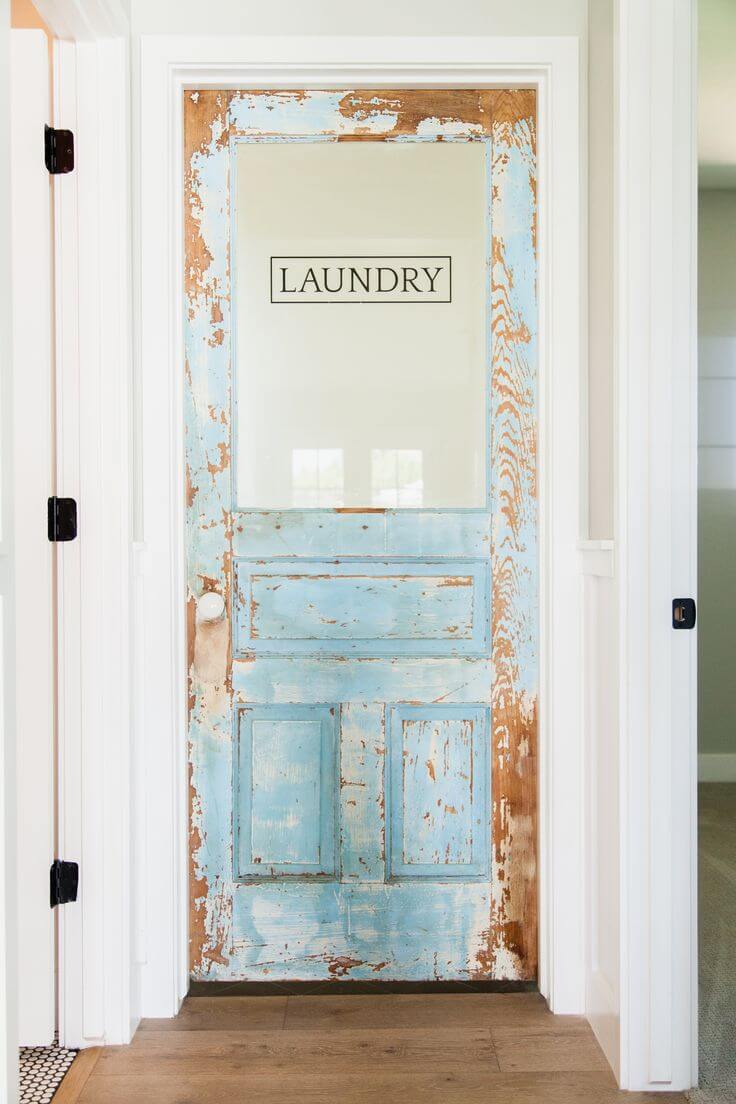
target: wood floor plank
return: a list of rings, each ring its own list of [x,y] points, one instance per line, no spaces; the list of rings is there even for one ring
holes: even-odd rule
[[[554,1017],[554,1022],[544,1026],[492,1026],[491,1032],[501,1070],[510,1072],[581,1071],[608,1070],[608,1064],[589,1025],[584,1019],[576,1017]]]
[[[97,1063],[103,1048],[93,1047],[79,1051],[72,1064],[54,1095],[54,1104],[76,1104],[85,1085]]]
[[[285,1030],[322,1028],[328,1030],[351,1028],[372,1029],[396,1026],[442,1028],[499,1024],[544,1024],[552,1020],[552,1015],[542,997],[533,993],[506,994],[498,993],[469,993],[465,994],[432,994],[310,995],[288,998]]]
[[[87,1083],[79,1104],[188,1104],[240,1104],[251,1099],[263,1104],[413,1104],[645,1104],[685,1104],[681,1094],[619,1094],[610,1075],[595,1072],[530,1074],[519,1074],[474,1070],[459,1071],[413,1070],[411,1077],[402,1076],[400,1072],[377,1067],[370,1077],[364,1073],[338,1074],[326,1069],[319,1073],[280,1072],[269,1079],[239,1074],[224,1074],[215,1080],[210,1074],[162,1077],[154,1082],[134,1076],[94,1076]]]
[[[77,1096],[62,1099],[62,1104],[241,1104],[250,1100],[266,1104],[534,1104],[685,1104],[681,1094],[621,1094],[585,1019],[553,1016],[540,996],[531,993],[375,994],[188,998],[176,1020],[145,1022],[129,1047],[105,1048]]]
[[[186,998],[179,1014],[175,1019],[149,1019],[141,1021],[140,1031],[233,1030],[279,1030],[283,1027],[288,998],[284,996],[231,996]]]
[[[438,1034],[417,1030],[392,1028],[367,1031],[346,1030],[328,1033],[323,1030],[278,1032],[228,1031],[139,1032],[132,1047],[105,1048],[98,1067],[98,1076],[137,1076],[152,1079],[162,1076],[208,1073],[216,1079],[220,1074],[241,1072],[250,1076],[271,1076],[275,1071],[316,1072],[329,1068],[334,1072],[372,1071],[377,1063],[387,1067],[398,1067],[409,1078],[416,1067],[462,1068],[499,1069],[488,1028],[451,1029]]]

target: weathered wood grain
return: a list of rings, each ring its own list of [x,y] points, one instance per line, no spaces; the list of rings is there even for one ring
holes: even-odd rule
[[[258,654],[419,655],[485,655],[488,651],[490,608],[487,561],[438,561],[365,559],[303,561],[283,558],[269,561],[235,560],[235,650],[238,655],[250,652]]]
[[[488,854],[489,803],[487,798],[488,756],[488,709],[433,703],[430,707],[392,706],[390,712],[390,772],[388,776],[390,805],[390,869],[392,877],[411,878],[476,878],[486,883],[489,877]]]
[[[538,596],[536,264],[536,129],[534,97],[527,93],[504,92],[496,99],[492,133],[493,231],[491,280],[492,373],[491,402],[492,629],[494,676],[491,700],[493,765],[492,878],[493,909],[484,947],[478,959],[478,976],[535,978],[537,967],[537,720]]]
[[[339,719],[337,706],[300,705],[273,707],[244,707],[238,711],[234,785],[235,789],[234,818],[236,876],[240,878],[296,876],[338,877],[339,859],[335,843],[335,829],[338,811],[337,779]]]
[[[385,732],[385,708],[382,703],[368,702],[346,703],[341,708],[340,817],[342,880],[384,883],[386,875],[384,769],[386,751]]]
[[[201,798],[199,774],[208,776],[208,792],[228,791],[231,772],[230,636],[221,626],[197,625],[193,600],[203,589],[221,590],[230,606],[231,580],[231,522],[230,427],[231,405],[230,346],[231,320],[228,226],[217,215],[228,194],[227,135],[228,93],[208,91],[186,95],[184,119],[185,208],[184,221],[186,315],[185,338],[185,377],[186,529],[189,602],[189,722],[191,826],[190,837],[190,960],[193,967],[224,961],[230,926],[230,877],[223,870],[221,829],[217,827],[214,806]]]
[[[209,90],[184,93],[185,153],[186,424],[191,833],[191,963],[197,978],[462,977],[532,979],[536,973],[537,518],[536,513],[536,239],[535,96],[529,90],[277,91],[222,92]],[[470,513],[317,511],[307,514],[232,512],[231,437],[230,141],[293,136],[367,140],[485,140],[491,161],[489,292],[492,346],[490,370],[491,510]],[[256,655],[255,647],[233,661],[230,618],[234,558],[374,556],[491,558],[491,656],[433,656]],[[373,843],[368,845],[368,812],[385,809],[378,751],[386,733],[375,729],[372,753],[364,754],[365,726],[383,717],[386,705],[401,702],[490,704],[492,815],[488,830],[492,859],[489,883],[446,886],[433,900],[425,889],[381,881],[383,813],[373,820]],[[292,885],[254,887],[233,881],[233,738],[235,709],[242,704],[297,703],[342,707],[341,758],[351,768],[340,798],[341,883],[298,890]],[[407,615],[409,627],[462,641],[468,614],[425,618],[415,597]],[[228,621],[215,626],[197,623],[194,598],[204,589],[219,589],[226,598]],[[304,636],[326,642],[330,630],[313,616],[321,594],[301,599]],[[273,606],[256,631],[289,635],[289,612]],[[363,804],[346,795],[366,789]]]

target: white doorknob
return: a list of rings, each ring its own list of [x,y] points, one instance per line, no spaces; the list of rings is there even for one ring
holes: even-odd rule
[[[225,612],[225,601],[222,595],[214,591],[206,591],[197,600],[196,606],[197,612],[197,620],[200,622],[213,622],[221,620]]]

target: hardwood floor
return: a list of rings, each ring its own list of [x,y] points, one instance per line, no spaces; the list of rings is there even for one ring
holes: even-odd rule
[[[53,1097],[54,1104],[76,1104],[85,1085],[99,1057],[101,1047],[92,1047],[79,1052]]]
[[[63,1096],[64,1104],[299,1104],[434,1104],[613,1104],[684,1102],[680,1094],[620,1094],[587,1022],[577,1017],[553,1017],[537,993],[469,993],[455,994],[405,994],[189,997],[176,1020],[144,1020],[130,1047],[103,1048],[75,1096]]]

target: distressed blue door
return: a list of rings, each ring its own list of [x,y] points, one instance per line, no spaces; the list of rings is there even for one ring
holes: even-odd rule
[[[191,969],[198,979],[531,979],[537,975],[536,829],[537,647],[535,97],[525,90],[230,92],[185,92],[185,272],[187,521],[191,820]],[[285,362],[274,368],[276,343],[316,363],[315,348],[352,317],[341,355],[350,366],[379,328],[400,346],[405,320],[436,317],[423,304],[458,303],[462,296],[476,296],[484,333],[482,395],[461,412],[468,347],[461,327],[456,347],[445,352],[448,420],[455,435],[438,450],[460,472],[459,432],[483,441],[484,460],[466,479],[482,492],[443,497],[442,471],[421,473],[422,449],[365,448],[361,424],[345,445],[336,420],[333,448],[293,448],[283,465],[279,442],[283,426],[326,414],[298,384],[272,401]],[[358,143],[471,144],[484,221],[478,242],[457,241],[457,249],[483,250],[470,280],[451,272],[455,247],[405,241],[396,226],[412,223],[411,201],[371,251],[337,240],[353,219],[371,217],[343,191],[332,196],[336,240],[297,249],[285,209],[279,240],[268,240],[255,198],[277,184],[272,163],[249,155],[253,145],[303,143],[305,174],[312,146],[330,142],[335,179],[344,168],[340,151]],[[371,407],[385,364],[376,362],[357,391],[335,384],[335,408],[378,427],[392,417]],[[389,382],[421,432],[423,361],[392,362]],[[381,168],[375,173],[376,189],[393,179]],[[264,319],[277,328],[259,345]],[[241,240],[259,240],[252,256]]]

